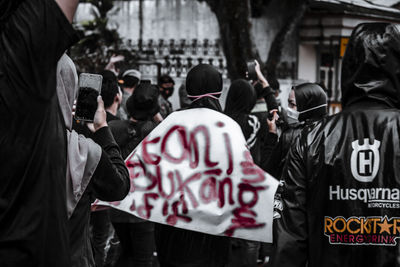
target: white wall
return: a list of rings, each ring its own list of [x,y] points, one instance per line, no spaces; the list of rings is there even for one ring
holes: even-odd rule
[[[314,45],[306,44],[300,44],[299,47],[298,71],[298,79],[305,80],[311,82],[316,82],[317,78],[317,56],[316,49]]]
[[[154,40],[162,39],[166,40],[173,39],[185,39],[190,40],[196,38],[200,40],[206,39],[213,40],[219,38],[219,32],[217,20],[208,6],[205,2],[201,3],[194,0],[188,0],[184,1],[180,0],[145,0],[143,3],[143,40],[153,39]],[[117,27],[119,32],[123,37],[134,40],[139,39],[139,1],[115,1],[116,11],[110,18],[110,23]]]

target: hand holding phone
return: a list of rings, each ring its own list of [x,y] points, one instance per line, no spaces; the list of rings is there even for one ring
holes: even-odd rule
[[[76,108],[75,115],[75,119],[88,122],[93,122],[97,108],[97,97],[100,95],[102,83],[102,76],[100,75],[86,73],[82,73],[79,77],[79,87]]]
[[[258,78],[256,70],[256,64],[255,60],[252,60],[247,62],[247,77],[249,80],[256,81],[258,80]]]
[[[103,127],[108,126],[107,121],[107,117],[106,112],[104,107],[104,103],[101,96],[98,96],[97,101],[98,104],[96,112],[94,118],[93,123],[91,122],[87,122],[86,124],[90,131],[94,133],[95,132],[99,129]]]

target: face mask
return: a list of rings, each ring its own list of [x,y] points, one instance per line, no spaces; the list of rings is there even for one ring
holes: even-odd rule
[[[166,88],[163,88],[163,91],[162,89],[161,93],[164,97],[165,98],[170,98],[168,97],[172,96],[174,89],[174,87],[170,87]]]
[[[293,109],[289,107],[287,109],[288,123],[290,124],[296,122],[298,122],[298,118],[300,113],[296,110]]]
[[[305,113],[310,111],[318,109],[322,107],[326,107],[327,105],[328,104],[324,104],[317,106],[300,112],[298,113],[300,114]]]

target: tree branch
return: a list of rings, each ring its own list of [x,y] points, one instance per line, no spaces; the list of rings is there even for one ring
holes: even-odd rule
[[[259,55],[251,38],[251,24],[249,19],[250,15],[250,4],[249,0],[198,0],[198,1],[207,3],[216,16],[218,21],[222,45],[227,61],[228,77],[232,79],[244,78],[247,68],[246,61],[253,59],[259,59]]]
[[[308,7],[310,0],[300,0],[292,1],[290,0],[286,2],[290,5],[284,10],[291,10],[294,12],[289,15],[287,20],[283,27],[279,31],[271,45],[267,61],[263,69],[263,70],[267,72],[268,81],[269,81],[272,87],[278,89],[279,85],[277,78],[276,69],[281,60],[282,55],[284,46],[288,38],[299,25]]]

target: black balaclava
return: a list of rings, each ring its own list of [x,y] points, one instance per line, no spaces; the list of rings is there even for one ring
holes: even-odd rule
[[[253,130],[248,124],[249,119],[249,115],[256,103],[257,98],[255,89],[248,81],[241,79],[233,81],[231,85],[228,92],[225,109],[225,114],[229,116],[239,124],[246,139],[250,136]]]
[[[325,92],[322,87],[315,83],[305,83],[293,87],[295,94],[297,109],[299,113],[299,121],[314,120],[322,119],[327,113],[327,97]]]
[[[342,105],[344,109],[351,104],[360,101],[367,100],[382,103],[390,107],[400,108],[400,25],[384,23],[368,23],[358,25],[353,31],[343,60],[342,69],[341,85],[342,95]]]
[[[186,82],[186,88],[189,98],[192,102],[188,108],[209,108],[218,111],[223,112],[218,99],[221,92],[223,83],[221,74],[211,65],[205,64],[199,64],[190,70],[187,75]],[[210,96],[203,96],[206,94],[213,94]]]
[[[254,88],[248,81],[241,79],[234,81],[231,85],[228,92],[225,109],[225,113],[229,115],[240,114],[244,114],[249,115],[256,102],[256,93]]]

